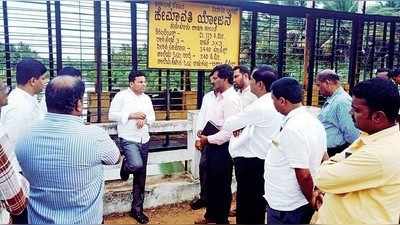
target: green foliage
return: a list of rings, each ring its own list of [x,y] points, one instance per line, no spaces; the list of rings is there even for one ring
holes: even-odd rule
[[[296,6],[301,6],[305,7],[306,5],[306,0],[270,0],[269,2],[273,4],[285,5]]]
[[[375,14],[389,16],[400,16],[400,0],[394,0],[390,1],[380,1],[377,5],[369,6],[366,11],[367,14]]]
[[[24,58],[31,58],[40,59],[40,58],[37,52],[31,49],[30,45],[22,42],[17,43],[19,44],[10,44],[10,48],[11,66],[14,67],[17,63],[19,61],[23,59]],[[0,43],[0,49],[3,51],[0,51],[0,64],[5,66],[5,59],[6,61],[5,54],[4,50],[6,46],[2,43]]]
[[[333,0],[335,1],[329,0],[320,0],[319,3],[322,3],[324,9],[332,10],[336,11],[351,12],[356,12],[358,8],[358,2],[354,0]]]

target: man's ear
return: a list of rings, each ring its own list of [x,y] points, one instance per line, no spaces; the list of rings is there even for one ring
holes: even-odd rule
[[[80,114],[81,114],[83,110],[83,106],[82,101],[80,98],[75,105],[74,108],[74,110]]]
[[[371,119],[376,123],[381,123],[385,121],[386,119],[387,121],[387,117],[386,114],[382,111],[375,111],[377,112],[373,112]]]
[[[34,77],[33,77],[29,79],[28,82],[31,86],[34,86],[38,79],[37,79]]]

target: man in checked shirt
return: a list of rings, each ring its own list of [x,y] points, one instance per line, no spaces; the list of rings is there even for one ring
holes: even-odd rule
[[[6,149],[8,145],[8,136],[4,133],[4,129],[2,129],[0,123],[0,224],[6,224],[10,222],[10,218],[9,213],[16,215],[21,214],[26,207],[27,203],[27,194],[29,189],[29,185],[25,178],[19,173],[15,171],[8,158],[6,153]],[[1,107],[7,104],[7,96],[9,88],[0,80],[0,107]]]

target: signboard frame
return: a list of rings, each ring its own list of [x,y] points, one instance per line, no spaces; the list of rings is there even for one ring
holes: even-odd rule
[[[151,67],[149,66],[150,56],[149,51],[150,53],[150,4],[155,2],[159,2],[163,0],[155,0],[153,1],[148,1],[147,20],[148,20],[147,27],[147,61],[146,63],[147,69],[156,71],[159,70],[179,71],[183,70],[190,71],[210,71],[214,68],[192,68],[178,67],[180,68],[172,67]],[[226,5],[221,5],[210,3],[205,3],[189,1],[174,1],[168,0],[168,2],[177,2],[193,4],[201,5],[214,6],[220,6],[232,8],[236,8],[238,10],[239,18],[239,22],[238,20],[239,25],[238,28],[239,30],[238,35],[237,52],[238,50],[237,59],[237,64],[232,63],[230,64],[232,67],[236,65],[240,65],[241,44],[241,40],[242,18],[242,11],[241,7],[237,7]],[[215,64],[214,67],[216,66]]]

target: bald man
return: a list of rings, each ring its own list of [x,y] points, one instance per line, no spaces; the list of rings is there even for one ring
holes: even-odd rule
[[[321,95],[327,98],[318,117],[321,122],[324,126],[327,136],[327,151],[329,156],[332,156],[343,151],[345,149],[355,140],[359,137],[360,132],[355,126],[350,114],[352,97],[341,87],[339,76],[332,70],[327,69],[318,73],[317,78],[317,83]]]

